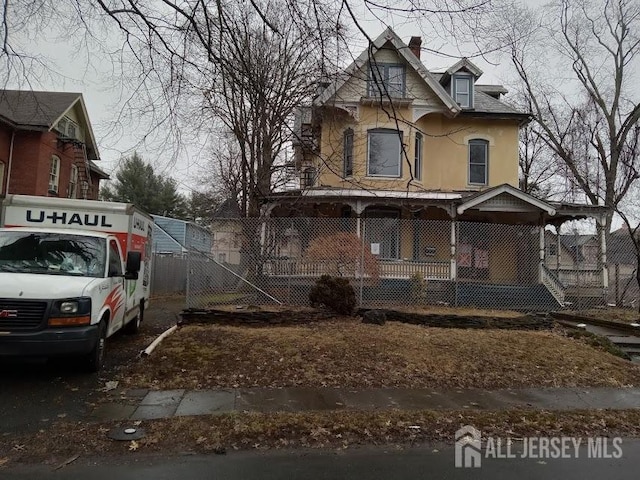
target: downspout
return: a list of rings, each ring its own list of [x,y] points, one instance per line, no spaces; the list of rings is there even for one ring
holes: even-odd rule
[[[9,188],[12,166],[12,161],[14,144],[15,134],[16,130],[14,129],[12,133],[9,152],[8,165],[7,179],[6,181],[5,195],[6,197],[9,193]]]

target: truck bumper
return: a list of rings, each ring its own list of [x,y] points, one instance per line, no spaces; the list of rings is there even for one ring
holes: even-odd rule
[[[92,325],[85,327],[71,327],[62,329],[48,329],[36,332],[12,332],[8,334],[0,332],[0,357],[14,356],[56,356],[88,354],[95,347],[98,337],[98,325]]]

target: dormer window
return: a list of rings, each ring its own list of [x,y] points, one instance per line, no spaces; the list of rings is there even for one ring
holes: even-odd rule
[[[473,108],[473,77],[468,74],[454,74],[452,80],[452,95],[455,101],[463,108]]]
[[[406,80],[406,70],[404,65],[398,64],[371,63],[369,71],[368,92],[368,96],[373,97],[381,97],[404,98],[405,94]]]

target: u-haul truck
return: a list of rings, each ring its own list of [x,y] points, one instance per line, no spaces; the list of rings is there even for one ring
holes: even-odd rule
[[[9,195],[3,200],[0,217],[0,356],[78,356],[82,366],[91,371],[98,371],[104,362],[106,338],[122,328],[133,334],[137,332],[149,302],[151,240],[153,221],[151,217],[131,204],[15,195]]]

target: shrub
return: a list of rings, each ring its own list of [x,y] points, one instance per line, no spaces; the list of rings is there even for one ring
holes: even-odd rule
[[[327,275],[323,275],[316,282],[309,294],[309,298],[311,306],[321,306],[341,315],[351,315],[356,307],[356,300],[355,291],[346,278],[334,277]]]
[[[427,282],[421,273],[416,272],[411,276],[410,281],[410,294],[412,302],[424,303],[427,292]]]
[[[362,268],[365,274],[375,280],[379,278],[379,268],[377,258],[356,234],[348,232],[341,232],[317,238],[311,241],[306,251],[307,260],[321,262],[329,275],[352,277],[360,272],[360,263],[363,263]]]

